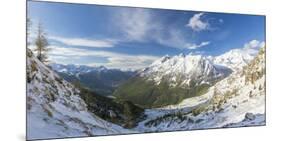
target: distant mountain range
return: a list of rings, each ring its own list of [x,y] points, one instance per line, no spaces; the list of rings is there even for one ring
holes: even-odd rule
[[[101,95],[103,95],[107,96],[112,95],[113,91],[122,83],[124,82],[131,77],[135,75],[136,72],[132,71],[124,71],[117,69],[109,69],[103,66],[97,67],[92,67],[83,65],[79,65],[67,64],[69,65],[57,64],[53,63],[48,65],[67,81],[73,83],[81,83],[79,84],[90,89]]]
[[[93,71],[101,72],[102,71],[107,71],[108,69],[106,67],[102,66],[96,67],[92,67],[84,65],[80,65],[70,64],[65,65],[61,64],[53,63],[49,65],[53,68],[52,69],[57,71],[58,72],[67,73],[73,75],[77,75],[90,72]]]

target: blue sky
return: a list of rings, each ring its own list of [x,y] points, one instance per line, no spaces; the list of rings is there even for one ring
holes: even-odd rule
[[[32,26],[30,38],[31,42],[36,33],[34,32],[39,21],[42,23],[49,39],[51,51],[49,55],[52,62],[67,64],[79,64],[95,66],[103,65],[110,68],[131,69],[138,69],[147,66],[157,59],[167,54],[171,56],[183,53],[187,54],[191,52],[200,54],[216,56],[235,48],[243,48],[252,41],[259,43],[265,41],[265,16],[259,16],[200,12],[171,10],[151,9],[101,6],[58,3],[38,2],[28,1],[28,16],[32,21]]]

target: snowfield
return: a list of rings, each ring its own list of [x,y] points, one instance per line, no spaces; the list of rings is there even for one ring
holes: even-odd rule
[[[75,88],[69,83],[62,79],[55,73],[43,64],[35,57],[33,56],[32,52],[28,49],[27,68],[27,77],[28,81],[27,88],[27,139],[31,140],[32,139],[74,137],[85,136],[106,135],[128,133],[135,133],[135,131],[126,129],[120,126],[113,124],[102,119],[87,111],[87,106],[83,100],[78,96],[79,91]]]

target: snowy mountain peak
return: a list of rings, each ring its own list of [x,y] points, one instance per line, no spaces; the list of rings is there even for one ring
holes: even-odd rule
[[[184,53],[180,53],[179,56],[181,57],[185,57],[186,55]]]
[[[181,81],[185,80],[185,82],[179,82],[182,83],[186,83],[191,81],[189,79],[195,79],[201,82],[201,81],[206,80],[204,81],[209,81],[225,76],[227,71],[227,68],[217,67],[206,57],[201,55],[186,55],[182,53],[176,56],[170,57],[165,56],[158,60],[157,60],[148,67],[141,72],[140,71],[140,76],[146,77],[150,80],[152,80],[159,84],[161,80],[165,79],[166,80],[170,81],[172,85],[176,85],[179,83],[176,81]]]
[[[219,56],[213,57],[212,58],[213,63],[231,68],[233,71],[240,70],[245,66],[250,63],[258,53],[261,47],[262,48],[263,48],[265,44],[264,42],[259,42],[255,40],[254,40],[249,43],[244,45],[244,47],[239,49],[233,49]]]
[[[93,71],[107,71],[108,69],[104,66],[93,67],[84,65],[68,64],[67,65],[61,64],[51,63],[53,64],[49,64],[49,67],[50,65],[52,69],[57,71],[58,72],[62,72],[74,75],[75,74],[80,73],[78,74],[87,73]]]
[[[101,70],[106,70],[108,69],[104,66],[99,66],[98,68]]]
[[[255,56],[249,53],[244,50],[238,49],[234,49],[219,56],[213,58],[213,62],[216,64],[228,67],[232,69],[233,70],[237,70],[242,69],[242,67],[248,64],[254,57]]]
[[[157,60],[152,63],[151,66],[164,63],[165,62],[171,58],[169,55],[166,55]],[[145,67],[144,69],[146,69]]]

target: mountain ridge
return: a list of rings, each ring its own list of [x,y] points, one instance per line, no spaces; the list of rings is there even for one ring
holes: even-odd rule
[[[131,101],[136,104],[140,106],[149,107],[157,107],[166,106],[171,104],[175,104],[179,102],[185,98],[202,95],[211,85],[230,74],[231,70],[225,67],[221,66],[214,65],[207,57],[199,55],[190,55],[180,54],[180,55],[171,57],[169,56],[165,56],[156,61],[146,68],[139,71],[134,77],[130,79],[115,90],[114,94],[118,99]]]
[[[245,45],[245,47],[243,48],[232,49],[218,56],[214,56],[209,58],[213,61],[213,63],[220,65],[225,66],[233,70],[233,71],[240,70],[246,65],[250,63],[255,57],[259,52],[260,48],[261,48],[265,45],[264,44],[263,42],[259,43],[255,43],[258,41],[253,40],[255,41],[252,41],[251,45]]]
[[[117,69],[109,69],[103,66],[96,67],[92,67],[83,65],[75,65],[71,64],[67,65],[57,64],[49,64],[50,67],[54,70],[62,77],[69,82],[74,84],[79,82],[81,85],[90,89],[98,94],[106,96],[110,96],[113,92],[121,83],[125,82],[128,78],[132,77],[136,73],[133,71],[124,71]]]

